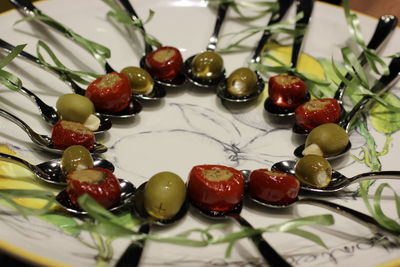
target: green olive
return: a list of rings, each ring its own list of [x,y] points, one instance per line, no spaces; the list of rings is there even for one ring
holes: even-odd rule
[[[326,157],[333,156],[337,155],[344,151],[349,141],[349,137],[347,132],[343,128],[336,124],[332,123],[327,123],[319,126],[313,129],[307,137],[305,144],[305,148],[303,152],[304,155],[310,154],[314,154]]]
[[[320,156],[316,155],[306,155],[297,162],[295,168],[295,174],[298,179],[303,183],[314,187],[321,188],[326,187],[330,183],[332,174],[332,168],[329,162],[324,158]]]
[[[144,190],[144,206],[148,214],[158,219],[166,219],[171,218],[176,215],[181,208],[185,200],[186,196],[186,187],[182,179],[177,175],[171,172],[160,172],[151,177],[147,183]]]
[[[194,57],[191,66],[192,72],[194,76],[203,79],[214,79],[220,77],[224,69],[224,65],[222,57],[217,53],[211,51],[207,51],[199,54]]]
[[[246,96],[251,94],[255,92],[257,87],[257,76],[254,71],[248,68],[243,67],[238,69],[237,69],[231,73],[227,80],[226,88],[229,93],[234,96]]]
[[[92,168],[93,166],[93,160],[91,155],[89,151],[84,147],[80,145],[73,145],[64,150],[63,155],[61,161],[61,169],[64,174],[67,174],[77,170],[87,169],[88,168]]]
[[[133,93],[136,94],[145,95],[151,93],[153,89],[154,83],[154,82],[151,76],[147,71],[143,69],[138,67],[134,67],[130,66],[123,69],[122,69],[121,73],[125,74],[128,77],[131,84],[131,88]]]
[[[59,98],[56,104],[57,111],[61,117],[65,120],[79,122],[84,123],[89,116],[95,112],[94,106],[90,99],[84,96],[76,94],[65,94]]]

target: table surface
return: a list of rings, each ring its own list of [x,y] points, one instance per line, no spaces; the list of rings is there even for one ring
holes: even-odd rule
[[[400,0],[349,0],[350,8],[356,11],[375,17],[380,17],[381,15],[388,14],[397,15],[395,16],[400,17]],[[2,264],[2,266],[12,266],[27,267],[32,266],[18,261],[13,258],[3,254],[0,254],[0,261]],[[3,0],[3,3],[0,4],[0,13],[12,8],[12,5],[7,1]]]

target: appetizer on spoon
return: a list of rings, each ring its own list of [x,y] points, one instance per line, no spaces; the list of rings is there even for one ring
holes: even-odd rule
[[[244,178],[240,171],[229,167],[217,165],[200,165],[192,168],[189,176],[188,185],[188,195],[191,202],[200,212],[208,217],[216,219],[232,218],[244,227],[253,228],[249,222],[243,218],[240,214],[242,207],[242,200],[244,193]],[[264,259],[270,266],[291,266],[287,261],[274,250],[264,239],[261,234],[257,234],[250,237]]]
[[[145,54],[140,61],[140,66],[149,72],[155,83],[159,85],[158,90],[163,92],[165,96],[165,91],[164,87],[177,87],[182,85],[185,81],[185,77],[182,73],[183,61],[180,51],[174,47],[168,46],[157,47],[154,51],[152,46],[148,42],[146,36],[146,31],[142,23],[140,22],[139,26],[143,39],[145,47]],[[117,0],[126,11],[134,23],[135,22],[140,21],[139,16],[134,9],[129,0]]]
[[[225,70],[223,60],[221,56],[217,53],[215,51],[217,45],[219,33],[220,31],[230,4],[221,2],[218,7],[217,15],[213,31],[208,44],[205,51],[198,54],[192,56],[185,60],[184,67],[184,72],[189,82],[197,86],[202,87],[211,88],[216,87],[221,80],[225,78]]]
[[[151,177],[148,182],[143,183],[137,190],[133,199],[134,213],[144,220],[138,231],[145,234],[149,233],[151,225],[167,226],[180,220],[188,212],[188,202],[186,196],[186,187],[182,179],[176,174],[169,172],[160,172]],[[115,267],[120,267],[137,266],[140,260],[144,245],[144,240],[142,240],[140,244],[132,243],[128,247],[118,261]]]
[[[265,86],[265,82],[261,77],[258,72],[246,67],[242,67],[235,70],[229,75],[227,79],[221,79],[217,88],[217,96],[226,101],[233,102],[248,102],[258,97],[263,91]],[[271,14],[267,27],[279,22],[280,22],[285,15],[292,4],[294,0],[279,0],[279,9]],[[256,63],[260,61],[260,55],[265,45],[268,41],[272,34],[270,30],[266,28],[254,51],[251,62]]]
[[[265,169],[253,170],[255,171],[243,170],[242,172],[246,180],[247,187],[246,196],[252,201],[260,205],[270,208],[289,208],[296,204],[308,204],[325,208],[355,221],[365,226],[375,232],[379,232],[392,237],[397,237],[398,234],[384,228],[373,218],[365,214],[341,205],[323,200],[305,197],[300,198],[296,195],[299,191],[298,181],[294,175],[277,170],[269,171]]]
[[[53,127],[52,136],[51,138],[45,135],[40,135],[37,133],[22,120],[7,111],[0,109],[0,116],[5,118],[14,123],[24,130],[28,135],[35,145],[42,149],[51,153],[62,154],[63,152],[68,146],[80,144],[88,148],[90,152],[95,154],[107,152],[107,147],[101,144],[95,142],[94,134],[88,129],[81,124],[73,122],[61,120]]]
[[[66,178],[65,174],[71,170],[72,168],[76,168],[76,165],[100,168],[107,169],[113,172],[114,168],[113,164],[107,160],[96,156],[91,156],[84,152],[83,154],[84,148],[79,146],[70,146],[63,154],[63,158],[59,159],[55,159],[44,162],[37,165],[34,165],[21,158],[14,156],[2,153],[0,153],[0,161],[5,161],[17,164],[33,172],[37,178],[44,182],[55,185],[63,186],[67,186]],[[70,155],[72,154],[77,154],[74,156]]]
[[[319,164],[320,168],[315,168],[315,162],[314,158],[318,156],[310,155],[311,156],[304,157],[298,161],[287,160],[276,163],[270,168],[273,170],[278,171],[296,176],[300,180],[301,184],[300,187],[302,191],[310,193],[317,193],[320,195],[324,195],[331,196],[341,191],[351,184],[365,180],[390,179],[400,179],[400,171],[390,171],[368,172],[356,175],[352,177],[347,177],[337,171],[333,170],[325,163]],[[325,164],[325,168],[321,166]]]
[[[36,57],[22,50],[18,55],[32,63],[34,63],[58,76],[61,80],[67,83],[71,88],[74,93],[79,95],[86,96],[87,91],[79,86],[68,74],[44,64]],[[97,114],[102,117],[113,118],[125,118],[132,117],[139,113],[142,109],[141,103],[133,96],[131,96],[127,106],[123,109],[117,112],[108,111],[103,109],[102,111],[96,110]],[[110,95],[106,96],[106,99],[102,99],[103,105],[104,107],[111,98],[111,102],[123,103],[121,104],[126,106],[126,99],[130,97],[126,93],[120,95],[118,91],[114,96]],[[16,47],[1,39],[0,40],[0,47],[8,52],[12,51]],[[127,91],[126,86],[121,90]],[[99,102],[99,100],[96,101]]]
[[[323,123],[336,123],[345,116],[345,111],[342,102],[343,94],[347,84],[342,81],[338,87],[333,98],[313,99],[297,107],[295,111],[295,123],[293,127],[293,132],[297,134],[306,135],[314,128]],[[385,15],[380,17],[375,30],[367,46],[368,49],[376,50],[387,38],[394,29],[397,24],[397,16]],[[365,54],[361,53],[358,58],[361,66],[364,66],[367,62]],[[348,72],[344,78],[349,81],[353,78]]]
[[[313,129],[307,137],[305,144],[301,145],[295,149],[294,154],[297,157],[302,157],[308,154],[315,154],[323,156],[330,160],[336,159],[347,153],[351,147],[351,142],[349,141],[348,134],[352,120],[367,106],[372,98],[370,95],[365,95],[338,124],[331,123],[323,124]],[[389,75],[383,75],[378,81],[370,90],[373,94],[381,94],[385,92],[390,88],[390,84],[399,76],[400,68],[400,56],[392,59],[389,65]]]
[[[264,103],[264,108],[270,115],[280,117],[286,117],[293,116],[295,108],[301,104],[309,100],[310,96],[307,90],[305,83],[299,78],[290,74],[286,75],[282,74],[269,78],[269,88],[268,86],[269,95]],[[296,21],[295,28],[297,31],[301,27],[307,27],[313,10],[314,2],[313,0],[296,0],[296,14],[303,13],[303,17]],[[295,37],[292,45],[291,64],[291,68],[296,68],[304,37],[304,33]]]

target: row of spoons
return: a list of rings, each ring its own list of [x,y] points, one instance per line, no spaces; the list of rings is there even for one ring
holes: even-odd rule
[[[144,219],[144,224],[141,225],[139,232],[144,233],[148,233],[152,224],[163,226],[176,222],[184,216],[188,210],[189,204],[189,199],[186,200],[177,214],[169,219],[156,219],[148,215],[144,208],[143,199],[143,194],[146,183],[143,183],[137,190],[133,184],[128,181],[123,179],[119,179],[121,187],[121,197],[119,203],[113,206],[109,211],[118,211],[132,204],[136,215]],[[353,219],[367,226],[385,232],[383,233],[393,234],[382,228],[372,217],[334,203],[319,199],[307,198],[298,198],[293,202],[287,205],[274,205],[251,198],[248,194],[246,194],[249,199],[257,203],[270,208],[286,208],[296,204],[311,204],[326,208]],[[0,153],[0,160],[15,163],[30,170],[42,181],[54,185],[65,186],[66,182],[60,178],[61,169],[60,164],[60,160],[53,160],[36,165],[33,165],[22,159],[11,155]],[[339,190],[337,184],[340,183],[342,189],[344,184],[366,179],[377,179],[381,178],[390,179],[400,179],[400,172],[392,172],[387,172],[367,173],[348,178],[337,172],[334,173],[336,185],[331,186],[337,188],[334,190],[328,188],[324,195],[331,195]],[[290,266],[264,239],[259,233],[250,237],[266,261],[272,266]],[[197,207],[202,214],[212,218],[231,218],[238,222],[241,226],[253,228],[247,220],[240,216],[240,212],[242,208],[242,201],[231,210],[227,212],[216,212]],[[132,244],[128,248],[118,262],[117,266],[124,266],[129,262],[130,264],[139,262],[141,253],[143,247],[136,244]],[[79,215],[87,214],[75,206],[71,203],[65,190],[63,190],[56,196],[56,200],[61,207],[67,211]],[[113,165],[106,160],[99,158],[94,158],[94,166],[104,168],[113,171],[114,169]],[[274,165],[271,169],[280,170],[284,167],[286,172],[291,172],[293,168],[292,162],[281,162]],[[249,170],[243,170],[242,173],[246,181],[248,182],[250,174]],[[303,190],[309,190],[312,192],[324,193],[324,191],[313,191],[313,188],[302,187]],[[197,203],[192,203],[195,208]]]
[[[209,79],[197,78],[193,75],[192,68],[192,61],[195,56],[192,56],[183,63],[183,70],[179,73],[177,77],[170,81],[154,78],[156,87],[153,91],[154,96],[139,95],[134,97],[136,97],[148,100],[153,100],[158,99],[166,93],[160,92],[166,88],[180,86],[185,82],[186,78],[191,82],[197,86],[204,87],[213,87],[217,89],[217,95],[224,100],[234,102],[245,102],[250,101],[259,96],[264,89],[264,81],[256,71],[256,83],[254,92],[242,96],[234,95],[228,90],[226,85],[228,80],[225,75],[223,70],[218,77]],[[207,47],[207,51],[214,51],[216,47],[220,30],[229,6],[226,2],[219,5],[218,13],[213,33]],[[303,18],[296,22],[296,29],[303,25],[307,25],[313,9],[313,0],[297,0],[297,14],[304,13]],[[10,2],[26,16],[35,16],[35,14],[44,14],[28,0],[10,0]],[[284,17],[294,0],[277,0],[280,8],[272,13],[267,26],[277,23]],[[257,45],[252,58],[251,62],[258,62],[262,51],[272,34],[271,30],[266,29]],[[153,51],[153,47],[146,42],[146,31],[141,23],[139,27],[143,36],[145,47],[145,54],[140,60],[140,66],[146,70],[146,57]],[[292,65],[296,67],[298,57],[304,34],[296,37],[293,44]],[[139,18],[129,1],[125,0],[116,1],[124,8],[134,22],[138,22]],[[63,27],[50,21],[45,20],[44,23],[63,33],[67,37],[73,38]],[[106,61],[105,68],[107,73],[115,71]],[[241,88],[239,91],[248,90]]]

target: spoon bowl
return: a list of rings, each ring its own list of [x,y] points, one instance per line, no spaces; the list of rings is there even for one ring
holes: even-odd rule
[[[123,209],[130,204],[133,196],[134,196],[136,188],[132,183],[127,180],[123,179],[118,179],[121,186],[121,194],[119,202],[115,204],[115,205],[108,209],[111,212],[116,212]],[[87,212],[76,206],[71,202],[69,198],[66,190],[64,189],[56,196],[56,200],[60,207],[69,212],[76,215],[86,215]]]
[[[338,171],[332,170],[332,175],[330,183],[326,187],[322,188],[318,188],[303,184],[301,184],[301,191],[309,193],[318,193],[316,194],[331,196],[343,190],[353,183],[358,182],[365,180],[391,179],[400,179],[400,171],[390,171],[368,172],[356,175],[352,177],[347,177],[342,174]],[[271,170],[284,172],[290,174],[295,175],[295,170],[296,161],[287,160],[276,163],[271,167]]]
[[[0,161],[4,161],[14,163],[27,169],[33,172],[38,179],[46,183],[59,186],[66,186],[66,178],[61,169],[61,159],[55,159],[43,162],[37,165],[34,165],[21,158],[11,155],[3,153],[0,153]],[[106,169],[113,172],[115,168],[113,164],[107,160],[99,157],[93,156],[93,163],[94,167]]]

